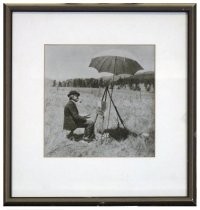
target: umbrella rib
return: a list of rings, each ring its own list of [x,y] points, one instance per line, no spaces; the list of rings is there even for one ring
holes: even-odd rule
[[[101,70],[104,64],[107,60],[108,59],[110,58],[106,57],[105,57],[100,67],[99,68],[99,72],[101,72]]]
[[[98,70],[99,67],[98,67],[101,60],[100,57],[99,57],[95,58],[95,60],[94,67]],[[100,60],[100,61],[99,62],[99,60]]]
[[[114,76],[116,72],[116,64],[117,56],[115,56],[114,59],[114,69],[113,80],[114,82]]]
[[[123,61],[124,65],[123,66],[124,72],[126,72],[126,61],[125,63],[126,58],[124,56]]]

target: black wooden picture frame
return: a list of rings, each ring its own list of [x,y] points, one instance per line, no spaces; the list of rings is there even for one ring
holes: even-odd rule
[[[5,4],[4,7],[4,206],[20,206],[24,205],[33,206],[45,206],[50,205],[65,206],[78,206],[82,205],[86,206],[97,205],[103,206],[130,205],[136,205],[143,206],[150,205],[163,206],[168,205],[177,206],[192,206],[196,205],[196,4],[29,4]],[[12,194],[12,32],[12,18],[14,12],[148,12],[186,12],[188,17],[187,44],[188,49],[187,62],[188,63],[187,70],[187,122],[187,186],[187,196],[183,197],[86,197],[13,197]]]

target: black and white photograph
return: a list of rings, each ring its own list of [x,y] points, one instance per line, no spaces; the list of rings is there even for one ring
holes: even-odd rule
[[[197,206],[196,187],[196,89],[196,29],[197,7],[196,3],[139,3],[135,4],[101,3],[55,3],[45,4],[36,2],[32,4],[3,3],[3,53],[4,105],[3,176],[3,196],[2,205],[7,206],[143,206]]]
[[[155,45],[86,45],[48,44],[44,46],[44,76],[45,80],[44,95],[44,157],[155,157]]]

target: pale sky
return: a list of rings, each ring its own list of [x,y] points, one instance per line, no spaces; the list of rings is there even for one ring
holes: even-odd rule
[[[130,58],[136,60],[145,70],[149,70],[154,71],[155,69],[155,45],[45,45],[45,78],[59,80],[64,80],[72,78],[96,78],[110,74],[100,73],[95,69],[89,66],[91,59],[98,56],[114,55],[119,56]]]

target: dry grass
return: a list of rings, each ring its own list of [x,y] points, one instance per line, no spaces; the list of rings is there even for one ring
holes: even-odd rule
[[[83,129],[77,129],[76,134],[80,137],[77,141],[72,141],[66,138],[66,132],[63,131],[64,107],[68,100],[67,95],[71,88],[66,87],[60,88],[46,86],[45,93],[45,116],[44,123],[45,131],[44,152],[45,157],[153,157],[155,154],[155,134],[154,98],[155,94],[152,92],[147,92],[143,90],[140,92],[127,89],[114,90],[113,94],[113,98],[121,116],[122,117],[129,132],[125,138],[116,138],[107,132],[103,135],[99,133],[102,131],[102,118],[98,117],[95,127],[96,137],[95,141],[88,143],[81,139],[81,134],[83,133]],[[100,101],[104,90],[102,89],[80,88],[72,88],[78,90],[81,94],[80,100],[83,102],[77,104],[80,113],[85,114],[90,113],[93,120],[95,118],[98,101]],[[118,122],[116,112],[112,106],[110,116],[109,127],[108,124],[108,107],[105,113],[105,118],[103,126],[105,128],[113,129],[117,128]],[[107,99],[107,106],[109,106],[110,101]],[[137,133],[137,135],[132,135],[133,133]]]

